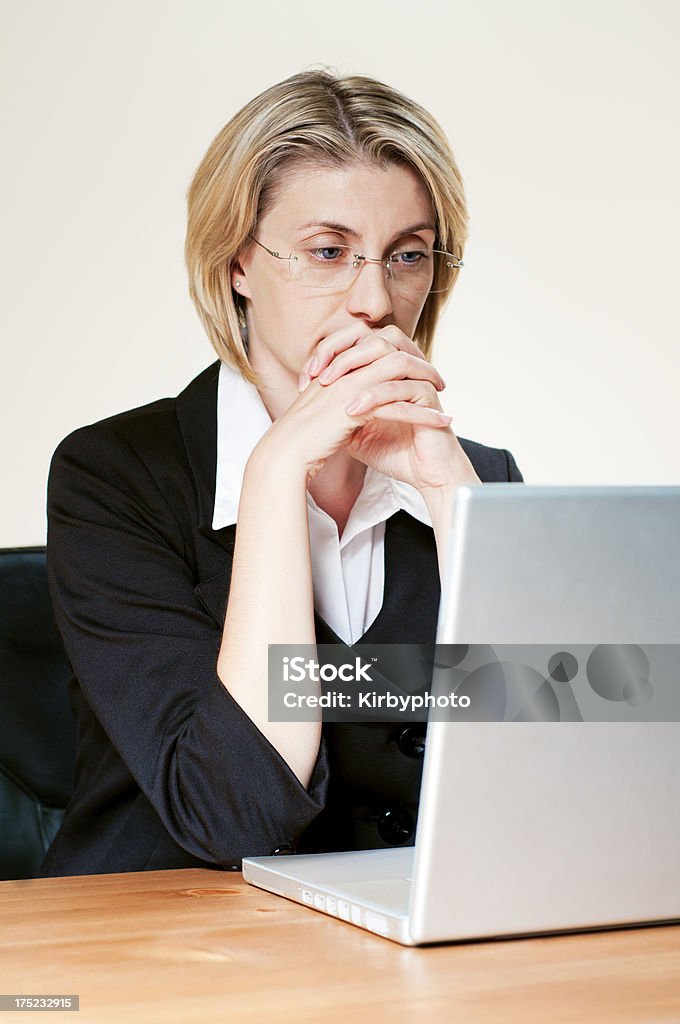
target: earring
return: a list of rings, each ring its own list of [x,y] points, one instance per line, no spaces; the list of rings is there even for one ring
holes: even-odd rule
[[[241,284],[241,282],[237,280],[237,281],[234,282],[234,286],[237,288],[239,288]]]

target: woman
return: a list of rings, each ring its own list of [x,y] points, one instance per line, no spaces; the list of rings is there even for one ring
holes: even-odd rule
[[[422,728],[371,724],[326,726],[313,722],[267,721],[267,644],[429,643],[434,639],[441,563],[455,485],[465,482],[522,479],[510,453],[458,440],[438,402],[444,382],[429,358],[437,316],[459,273],[466,234],[466,209],[461,179],[443,132],[424,109],[376,80],[313,71],[297,75],[267,90],[244,107],[214,139],[189,188],[186,254],[191,295],[219,358],[175,399],[164,399],[73,432],[57,449],[50,472],[48,566],[56,617],[73,667],[72,699],[80,730],[74,796],[42,868],[44,875],[197,866],[239,868],[241,857],[282,851],[363,848],[407,842],[413,837],[424,739]]]

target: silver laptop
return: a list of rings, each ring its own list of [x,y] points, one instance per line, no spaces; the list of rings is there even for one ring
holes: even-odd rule
[[[674,645],[680,645],[680,487],[540,487],[506,483],[458,488],[438,623],[437,646],[456,645],[479,663],[480,651],[498,651],[505,645],[533,645],[535,665],[524,668],[553,682],[581,712],[556,721],[512,715],[510,720],[429,719],[415,847],[340,853],[245,858],[242,865],[246,881],[404,945],[586,930],[680,919],[680,715],[677,710],[680,675]],[[623,700],[601,688],[591,668],[607,644],[624,656]],[[645,694],[650,678],[669,700],[662,716]],[[460,688],[472,677],[459,658],[457,668]],[[640,649],[647,658],[647,672],[634,665]],[[540,660],[552,650],[553,669]]]

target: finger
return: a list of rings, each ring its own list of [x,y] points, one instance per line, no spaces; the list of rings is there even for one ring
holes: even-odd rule
[[[365,324],[357,322],[333,332],[318,342],[310,358],[307,370],[310,377],[317,376],[328,364],[335,354],[353,346],[374,331]]]
[[[403,401],[420,404],[441,411],[439,406],[436,392],[430,382],[406,380],[385,382],[363,391],[346,407],[346,411],[352,415],[364,413],[375,407],[390,403]]]
[[[386,327],[378,329],[375,333],[386,338],[389,341],[397,348],[417,357],[425,360],[426,356],[416,342],[402,331],[395,325],[387,325]]]
[[[423,356],[416,357],[404,350],[398,350],[382,336],[377,335],[335,357],[331,365],[319,375],[319,383],[326,387],[350,371],[369,365],[384,357],[395,355],[389,364],[390,371],[394,370],[393,376],[421,378],[429,379],[438,392],[444,390],[446,385],[441,375]]]
[[[452,417],[436,409],[410,402],[395,402],[375,408],[359,416],[366,422],[376,419],[405,422],[415,424],[438,427],[449,427],[452,421]]]
[[[334,356],[331,362],[318,376],[319,383],[326,386],[352,370],[365,366],[384,356],[396,351],[395,347],[385,338],[375,332],[360,343]]]
[[[443,390],[445,386],[443,379],[436,368],[426,360],[419,359],[404,351],[395,351],[385,356],[383,360],[376,364],[375,368],[382,375],[384,380],[398,379],[429,380],[436,390]]]
[[[310,355],[303,365],[299,373],[298,380],[298,393],[306,389],[311,381],[311,378],[309,374],[309,368],[313,358],[314,357]]]
[[[330,364],[337,355],[363,342],[367,338],[374,336],[382,337],[395,348],[406,351],[418,358],[425,359],[425,356],[417,344],[395,325],[391,325],[378,329],[371,329],[365,324],[360,325],[355,324],[328,335],[318,343],[310,363],[309,373],[312,377],[320,375]]]

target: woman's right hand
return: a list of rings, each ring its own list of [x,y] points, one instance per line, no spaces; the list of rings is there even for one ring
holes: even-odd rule
[[[356,334],[367,354],[367,362],[344,374],[327,387],[313,380],[282,415],[272,425],[255,448],[260,455],[267,453],[278,462],[284,461],[294,469],[303,469],[308,479],[314,476],[328,458],[349,442],[355,433],[370,424],[381,425],[386,439],[395,437],[392,428],[398,424],[411,428],[448,428],[452,419],[441,411],[436,395],[445,385],[436,368],[420,355],[398,348],[377,330],[353,326],[350,330]],[[361,393],[392,381],[398,382],[398,396],[357,415],[348,413],[347,408]],[[341,342],[348,332],[347,328],[328,336],[327,341],[332,341],[336,334]],[[373,443],[373,452],[380,446]]]

